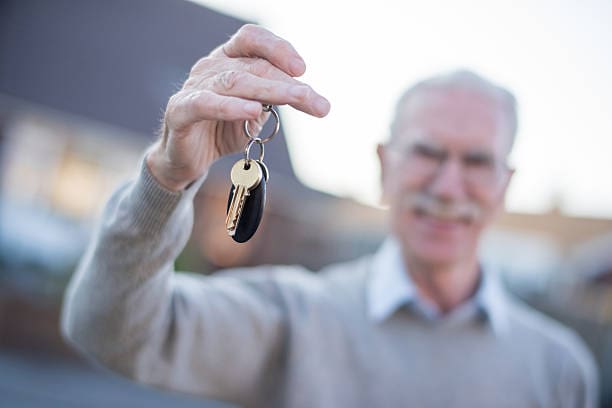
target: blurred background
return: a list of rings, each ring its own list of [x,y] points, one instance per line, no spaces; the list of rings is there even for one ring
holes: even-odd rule
[[[607,178],[612,172],[612,125],[608,115],[612,108],[611,4],[607,1],[565,2],[420,2],[360,2],[350,7],[323,2],[136,0],[127,1],[1,0],[0,9],[0,407],[152,406],[228,406],[144,388],[90,366],[65,345],[57,329],[62,295],[106,198],[120,183],[134,175],[144,150],[153,140],[168,97],[179,88],[193,63],[225,40],[245,22],[259,22],[292,41],[310,66],[305,79],[332,101],[332,113],[326,119],[316,119],[282,108],[283,135],[266,146],[266,161],[271,173],[268,205],[260,231],[248,244],[238,245],[225,235],[224,221],[229,169],[234,158],[218,162],[196,198],[196,222],[190,243],[177,261],[177,268],[209,274],[221,268],[266,263],[299,263],[315,270],[331,262],[349,259],[375,250],[385,235],[386,213],[377,204],[379,175],[374,154],[376,143],[384,139],[395,99],[408,84],[441,71],[468,67],[514,90],[519,101],[521,126],[512,160],[518,171],[508,198],[508,210],[488,233],[482,247],[482,258],[502,269],[504,281],[513,292],[538,309],[574,328],[590,346],[601,372],[601,407],[612,407],[612,185]]]

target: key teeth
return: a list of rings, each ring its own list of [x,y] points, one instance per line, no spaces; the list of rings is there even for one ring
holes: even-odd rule
[[[238,198],[238,202],[236,204],[236,209],[235,209],[233,218],[231,221],[232,226],[231,227],[231,231],[230,236],[234,236],[238,227],[239,222],[243,209],[245,200],[244,198],[246,195],[245,193],[242,198]]]
[[[236,233],[241,215],[244,208],[246,201],[246,197],[250,196],[250,192],[247,188],[239,187],[234,190],[231,204],[227,215],[226,222],[226,229],[229,236],[233,237]]]

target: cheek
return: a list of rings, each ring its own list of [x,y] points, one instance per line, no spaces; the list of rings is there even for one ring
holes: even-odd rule
[[[413,194],[426,190],[426,187],[422,181],[406,176],[408,177],[396,177],[392,180],[389,180],[385,187],[385,196],[386,202],[389,206],[390,224],[391,230],[397,233],[407,229],[412,229],[413,225],[416,220],[416,216],[413,211],[406,207],[405,200]]]
[[[383,181],[383,194],[387,202],[392,205],[398,202],[404,196],[410,193],[425,190],[426,186],[424,180],[418,178],[408,172],[400,166],[388,170]]]
[[[487,189],[483,188],[481,189],[472,189],[469,195],[470,199],[480,206],[483,211],[485,216],[491,217],[498,213],[503,206],[503,202],[504,196],[502,191],[498,189]]]

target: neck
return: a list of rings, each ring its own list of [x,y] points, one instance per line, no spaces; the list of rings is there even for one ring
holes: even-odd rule
[[[403,251],[403,255],[405,264],[420,296],[428,302],[436,306],[441,313],[445,314],[451,311],[471,297],[476,292],[480,277],[478,262],[476,256],[449,264],[433,264],[416,259]]]

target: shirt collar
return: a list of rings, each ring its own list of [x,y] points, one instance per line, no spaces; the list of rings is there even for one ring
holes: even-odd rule
[[[428,320],[436,320],[440,318],[439,314],[433,305],[429,304],[419,297],[413,282],[410,278],[403,261],[399,244],[395,238],[390,237],[385,240],[373,257],[368,280],[367,292],[369,317],[376,322],[381,322],[387,319],[403,306],[409,305],[422,317]],[[481,280],[478,290],[470,301],[485,315],[496,333],[500,333],[507,329],[506,294],[496,273],[489,267],[483,266]],[[460,308],[468,305],[464,304]]]

